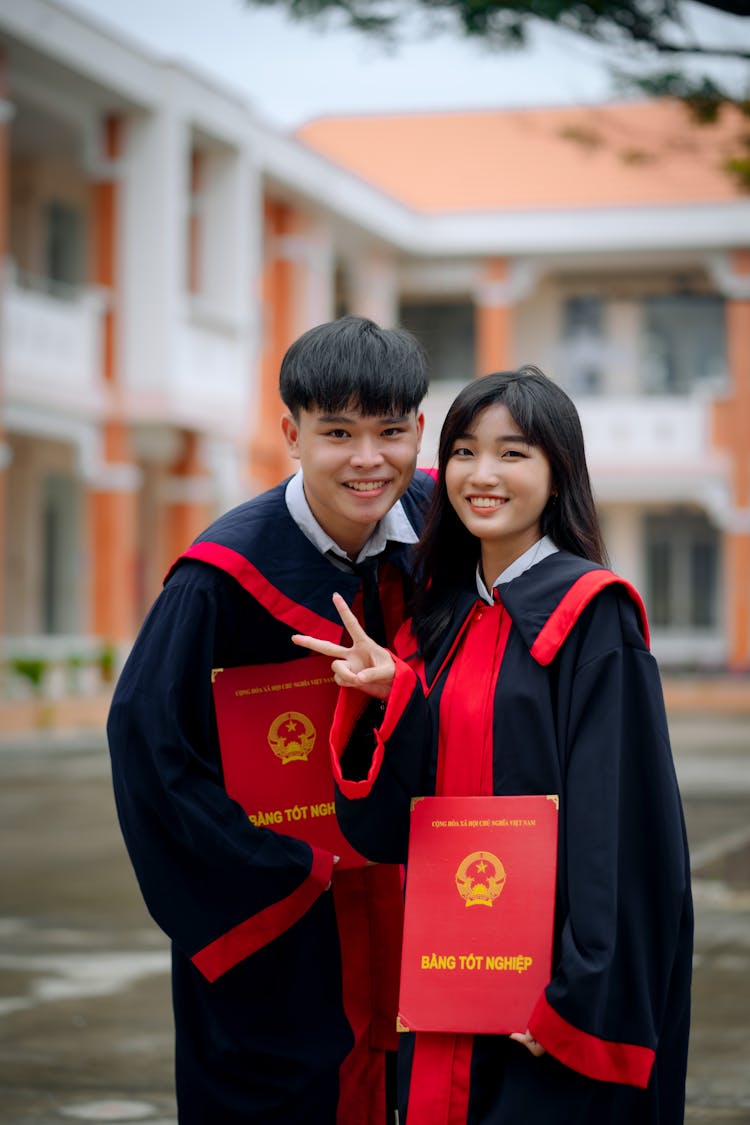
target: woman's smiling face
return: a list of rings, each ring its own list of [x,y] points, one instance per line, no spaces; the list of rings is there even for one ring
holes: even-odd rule
[[[552,491],[552,476],[548,459],[541,447],[529,445],[504,403],[494,403],[475,416],[465,433],[457,436],[450,451],[445,476],[448,497],[458,516],[470,532],[480,540],[483,574],[488,585],[509,565],[541,537],[541,517]]]

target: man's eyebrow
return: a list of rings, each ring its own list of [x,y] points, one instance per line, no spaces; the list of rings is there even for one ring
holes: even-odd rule
[[[360,414],[348,415],[322,414],[318,416],[318,421],[325,424],[340,423],[351,424],[364,418],[371,417],[381,423],[385,423],[402,422],[408,419],[409,414],[365,415],[358,415]]]

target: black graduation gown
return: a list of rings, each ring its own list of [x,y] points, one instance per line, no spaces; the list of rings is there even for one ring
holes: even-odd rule
[[[392,1047],[402,898],[400,868],[382,866],[333,873],[333,855],[282,833],[252,825],[244,811],[224,790],[211,688],[211,668],[293,661],[310,655],[290,642],[292,632],[316,632],[338,641],[343,633],[330,597],[337,589],[351,605],[360,593],[360,579],[337,568],[310,543],[288,514],[282,485],[220,517],[178,561],[145,622],[117,685],[108,723],[115,796],[123,833],[148,910],[172,940],[178,1108],[181,1125],[236,1125],[262,1121],[263,1125],[360,1125],[383,1121],[383,1047]],[[409,549],[396,546],[381,569],[381,593],[390,636],[402,620]],[[431,481],[419,471],[401,503],[418,533]]]
[[[558,878],[552,978],[538,1002],[528,1028],[548,1052],[539,1059],[506,1037],[475,1037],[463,1079],[470,1092],[462,1119],[473,1125],[604,1125],[676,1125],[683,1120],[692,950],[692,912],[687,844],[657,667],[648,649],[645,618],[636,591],[607,571],[564,551],[543,560],[500,590],[502,605],[489,611],[510,614],[504,652],[473,653],[476,690],[495,674],[486,725],[491,725],[492,785],[496,794],[560,794]],[[470,723],[450,679],[473,671],[460,666],[462,646],[487,608],[469,588],[463,592],[440,652],[425,668],[417,658],[397,662],[396,680],[364,771],[357,759],[357,723],[364,706],[360,692],[341,692],[332,734],[338,818],[346,836],[365,856],[392,862],[406,859],[410,799],[435,792],[442,725],[463,753],[471,752]],[[405,1036],[402,1053],[407,1070],[414,1037]],[[440,711],[443,697],[451,697],[451,707]],[[411,634],[403,652],[415,645]]]

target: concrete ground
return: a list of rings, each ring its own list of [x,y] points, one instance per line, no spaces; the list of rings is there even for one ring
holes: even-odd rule
[[[3,856],[0,897],[0,1125],[57,1125],[65,1121],[144,1121],[154,1125],[176,1125],[172,1085],[172,1043],[167,943],[145,912],[116,827],[106,752],[101,735],[47,735],[0,741],[0,818]],[[750,717],[679,714],[673,716],[671,726],[692,848],[697,919],[693,1028],[688,1083],[687,1123],[750,1125]]]

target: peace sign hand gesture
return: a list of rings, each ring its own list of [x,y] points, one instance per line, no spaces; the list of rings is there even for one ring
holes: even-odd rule
[[[342,646],[310,636],[295,634],[291,639],[296,645],[333,658],[332,666],[335,682],[341,687],[357,688],[376,699],[386,699],[389,695],[395,674],[395,663],[389,651],[376,644],[366,633],[340,594],[333,594],[333,601],[344,625],[353,642],[351,647]]]

